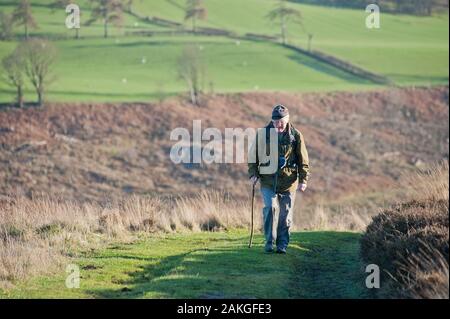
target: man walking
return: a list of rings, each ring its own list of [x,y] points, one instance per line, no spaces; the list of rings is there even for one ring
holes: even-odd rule
[[[265,127],[266,133],[266,138],[270,137],[269,130],[274,128],[278,137],[278,168],[275,174],[263,174],[259,171],[261,166],[267,166],[267,163],[260,163],[258,157],[258,136],[253,144],[251,151],[254,151],[256,155],[256,163],[248,163],[248,171],[250,179],[253,184],[260,180],[261,190],[264,203],[263,216],[265,243],[265,252],[270,253],[274,251],[273,244],[276,244],[276,253],[285,254],[289,243],[290,234],[289,230],[292,223],[292,217],[295,198],[296,190],[305,191],[307,187],[307,183],[309,176],[309,161],[306,147],[303,136],[289,121],[289,111],[284,105],[278,105],[273,108],[271,122]],[[279,211],[276,232],[273,226],[275,214],[277,207]]]

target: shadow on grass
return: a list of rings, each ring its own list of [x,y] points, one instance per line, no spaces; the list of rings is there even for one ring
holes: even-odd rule
[[[105,40],[105,42],[98,44],[92,44],[92,43],[76,45],[72,46],[73,49],[80,49],[87,48],[91,49],[96,48],[104,48],[111,47],[120,48],[145,47],[175,46],[179,47],[181,45],[190,44],[194,41],[187,35],[180,35],[186,39],[175,41],[157,40],[149,36],[147,40],[131,42],[121,42],[110,43],[111,41],[116,40],[117,37],[111,37]],[[203,40],[198,44],[205,45],[216,45],[220,44],[231,45],[228,43],[223,43],[215,41],[209,41]],[[119,38],[125,41],[131,38],[132,39],[138,36],[123,36]],[[173,35],[168,34],[162,36],[173,37],[177,37],[177,35],[173,36]],[[147,31],[152,33],[152,30]]]
[[[292,240],[286,255],[264,253],[262,236],[258,236],[255,240],[256,245],[248,250],[246,237],[226,245],[209,248],[195,248],[183,253],[166,257],[150,264],[141,265],[137,271],[128,273],[128,279],[122,282],[119,289],[93,289],[87,292],[96,298],[300,298],[365,298],[370,297],[364,285],[365,274],[359,258],[359,234],[332,232],[305,232],[292,234]],[[126,254],[121,254],[118,258],[132,258]]]
[[[391,73],[385,75],[393,79],[398,82],[402,83],[402,82],[406,83],[410,82],[411,83],[423,83],[424,85],[432,83],[442,83],[444,84],[449,82],[449,77],[445,76],[420,75],[415,75],[401,74]]]
[[[318,72],[327,74],[345,81],[356,84],[373,84],[372,82],[363,78],[356,76],[344,71],[337,68],[333,66],[299,53],[299,54],[287,56],[292,60],[297,62],[300,64],[310,68]]]

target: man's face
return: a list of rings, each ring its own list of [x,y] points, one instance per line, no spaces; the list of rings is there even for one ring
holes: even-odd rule
[[[286,117],[278,120],[272,120],[274,128],[276,129],[277,133],[281,133],[284,132],[287,126],[288,122],[288,118]]]

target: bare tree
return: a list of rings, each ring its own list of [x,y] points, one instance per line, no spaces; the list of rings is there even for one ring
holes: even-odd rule
[[[134,4],[138,1],[134,0],[123,0],[124,6],[124,11],[130,13],[130,14],[134,14]],[[147,0],[138,0],[142,3],[144,1],[149,1]],[[167,2],[171,2],[171,0],[166,0]],[[176,2],[175,5],[177,5]],[[173,2],[172,4],[174,4]],[[179,7],[181,7],[180,5]]]
[[[3,69],[5,70],[4,77],[7,83],[15,88],[17,92],[17,102],[19,107],[22,108],[23,106],[23,100],[24,78],[24,72],[23,61],[21,55],[16,47],[16,50],[11,54],[5,57],[2,61]]]
[[[0,40],[8,40],[12,37],[13,31],[13,26],[12,28],[13,23],[13,19],[12,15],[7,14],[2,11],[0,11]]]
[[[44,100],[44,95],[48,87],[54,79],[52,75],[52,69],[57,57],[57,51],[54,45],[50,42],[40,39],[33,39],[22,42],[18,47],[18,54],[21,58],[26,75],[35,89],[38,96],[38,105],[42,107]]]
[[[108,36],[108,27],[110,23],[118,27],[122,26],[123,22],[123,3],[119,0],[90,0],[93,5],[91,17],[86,24],[89,25],[93,23],[98,20],[103,21],[104,29],[104,37],[107,38]]]
[[[203,0],[187,0],[187,3],[185,11],[185,21],[190,20],[192,20],[192,31],[196,33],[196,23],[197,19],[203,20],[206,19],[207,15],[207,10],[205,6],[204,5]]]
[[[310,52],[311,52],[312,46],[312,42],[314,34],[312,33],[308,33],[308,46],[307,44],[308,49],[306,49]]]
[[[24,26],[25,30],[25,38],[28,39],[29,35],[29,28],[31,28],[36,29],[38,26],[33,16],[31,6],[28,0],[20,0],[18,5],[14,11],[13,14],[13,23],[20,26]]]
[[[292,21],[297,23],[302,24],[302,16],[299,10],[286,6],[285,0],[279,0],[278,4],[267,16],[268,20],[280,22],[281,28],[282,43],[285,44],[287,43],[287,24]]]
[[[128,13],[133,13],[133,8],[134,0],[125,0],[125,4],[126,10]]]
[[[202,87],[204,80],[206,71],[206,67],[201,56],[198,46],[194,45],[189,45],[184,48],[182,53],[178,60],[178,72],[180,79],[184,80],[189,90],[191,102],[195,105],[200,105],[200,96],[202,91]]]

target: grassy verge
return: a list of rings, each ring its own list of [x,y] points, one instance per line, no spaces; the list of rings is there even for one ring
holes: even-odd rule
[[[68,262],[79,265],[81,276],[80,289],[69,289],[64,286],[67,274],[62,271],[54,276],[44,276],[29,280],[8,291],[0,294],[4,298],[364,298],[369,296],[364,284],[365,273],[358,256],[360,234],[355,233],[341,232],[303,232],[293,233],[288,255],[268,254],[263,253],[262,236],[258,234],[252,249],[247,248],[248,234],[247,230],[235,230],[230,231],[163,235],[150,238],[143,238],[136,243],[112,245],[104,249],[83,253],[79,258],[73,258]]]

